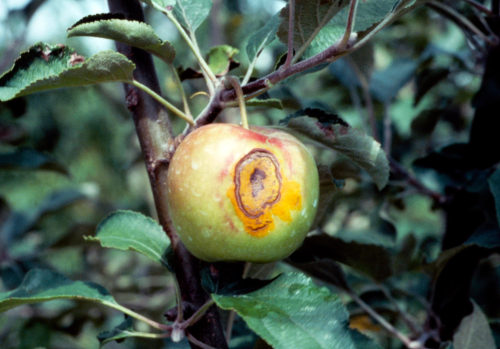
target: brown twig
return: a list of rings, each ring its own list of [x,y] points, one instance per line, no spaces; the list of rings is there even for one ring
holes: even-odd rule
[[[282,68],[284,69],[288,68],[291,64],[293,56],[294,33],[295,8],[295,0],[290,0],[288,5],[289,7],[289,20],[288,41],[288,50],[286,60]]]
[[[473,0],[461,0],[465,2],[466,2],[472,6],[485,14],[489,17],[493,17],[494,15],[494,13],[486,7],[483,5]]]
[[[340,47],[345,48],[348,44],[351,37],[354,26],[357,8],[358,2],[358,0],[351,0],[350,5],[346,29],[342,38],[340,41]]]
[[[500,41],[499,37],[495,36],[489,37],[475,26],[475,25],[462,15],[452,8],[444,4],[437,1],[429,1],[426,5],[449,19],[458,25],[463,29],[471,32],[479,37],[487,43],[492,46],[498,45]]]
[[[441,194],[431,190],[424,185],[415,177],[407,170],[396,161],[392,157],[388,156],[390,167],[392,173],[399,177],[403,177],[407,182],[410,185],[417,189],[420,193],[430,197],[440,204],[444,204],[447,198]]]
[[[370,306],[361,299],[358,295],[353,292],[349,292],[349,294],[354,301],[367,313],[373,318],[386,330],[392,335],[401,341],[407,348],[418,349],[423,348],[423,346],[420,346],[405,335],[399,331],[379,314]]]

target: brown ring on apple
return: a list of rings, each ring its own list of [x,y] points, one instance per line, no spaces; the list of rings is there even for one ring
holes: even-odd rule
[[[249,218],[256,219],[265,213],[265,209],[278,203],[281,197],[282,179],[279,161],[272,152],[260,148],[256,148],[243,157],[236,165],[234,178],[235,188],[235,196],[238,207]]]

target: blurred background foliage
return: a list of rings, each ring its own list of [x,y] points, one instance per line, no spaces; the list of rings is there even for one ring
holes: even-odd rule
[[[353,126],[372,135],[365,96],[371,95],[378,139],[401,169],[411,169],[415,161],[418,181],[426,190],[408,183],[408,177],[394,172],[388,187],[380,193],[367,175],[345,158],[313,144],[308,145],[318,163],[327,164],[336,180],[344,180],[344,186],[326,206],[317,228],[329,239],[308,242],[285,264],[280,262],[273,273],[292,268],[290,264],[309,272],[307,264],[334,254],[343,267],[352,288],[368,303],[398,326],[405,328],[397,316],[395,303],[422,325],[427,319],[432,275],[440,268],[433,262],[442,254],[449,229],[474,230],[490,218],[498,230],[493,200],[499,183],[490,177],[494,164],[473,171],[460,158],[456,161],[467,168],[438,168],[446,159],[429,155],[453,143],[468,142],[474,113],[471,100],[480,88],[486,56],[484,46],[472,44],[460,27],[426,7],[421,7],[380,32],[370,44],[319,72],[274,87],[268,95],[283,101],[284,110],[249,108],[251,124],[272,125],[301,108],[319,108],[338,115]],[[29,269],[39,267],[56,269],[73,279],[90,280],[104,285],[120,303],[157,320],[176,303],[170,275],[135,253],[101,249],[97,244],[83,241],[83,236],[93,235],[98,222],[117,209],[129,209],[155,216],[148,180],[133,124],[124,103],[124,89],[119,83],[82,88],[60,90],[23,97],[0,105],[0,293],[15,288]],[[98,305],[67,300],[20,307],[0,315],[0,341],[2,348],[97,348],[96,335],[123,322],[123,315]],[[66,38],[66,29],[86,15],[107,12],[105,0],[0,0],[0,72],[8,70],[19,53],[38,41],[68,44],[86,57],[105,49],[114,49],[114,43],[102,39]],[[242,65],[231,72],[242,77],[248,64],[245,47],[248,36],[285,5],[285,1],[215,0],[212,14],[197,32],[202,51],[219,44],[228,44],[240,50],[235,59]],[[487,257],[460,261],[472,267],[467,285],[471,287],[471,296],[490,319],[495,338],[500,339],[500,255],[488,253]],[[146,18],[163,40],[171,41],[177,51],[176,67],[197,69],[195,62],[170,22],[154,10],[145,7]],[[345,296],[351,315],[351,325],[374,337],[385,348],[399,348],[401,344],[388,335]],[[253,76],[263,76],[271,71],[287,47],[276,41],[262,52]],[[164,96],[178,106],[182,103],[171,73],[160,61],[156,61]],[[122,344],[110,343],[107,348],[182,348],[188,346],[155,340],[129,339]],[[241,321],[236,321],[232,348],[253,348],[256,338]],[[183,81],[188,96],[204,88],[201,79]],[[199,94],[189,100],[194,115],[201,111],[208,100]],[[471,19],[475,14],[465,2],[447,2]],[[219,117],[220,121],[237,121],[238,111],[229,108]],[[316,245],[338,242],[322,255]],[[185,124],[173,116],[174,130],[180,132]],[[444,297],[452,290],[444,288],[434,297]],[[463,246],[464,241],[449,243],[449,247]],[[328,283],[329,277],[318,277]]]

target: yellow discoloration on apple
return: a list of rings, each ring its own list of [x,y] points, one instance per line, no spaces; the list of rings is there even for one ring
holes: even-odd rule
[[[274,220],[276,216],[283,221],[288,222],[292,221],[290,210],[300,210],[301,202],[300,185],[296,182],[287,180],[283,174],[279,162],[273,153],[264,149],[254,149],[237,163],[231,174],[234,183],[229,187],[227,194],[231,201],[238,217],[242,222],[246,233],[256,237],[264,237],[274,230],[275,226]]]

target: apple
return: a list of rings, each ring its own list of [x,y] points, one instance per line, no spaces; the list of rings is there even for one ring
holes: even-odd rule
[[[180,144],[173,157],[168,172],[168,204],[173,224],[181,240],[192,254],[204,261],[241,261],[264,263],[279,260],[288,256],[301,245],[313,222],[318,204],[319,188],[318,172],[314,160],[306,148],[298,139],[282,131],[261,127],[250,127],[250,130],[231,124],[211,124],[197,129],[186,137]]]

